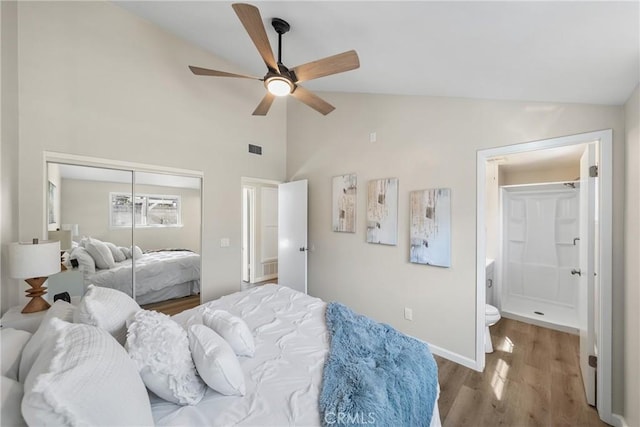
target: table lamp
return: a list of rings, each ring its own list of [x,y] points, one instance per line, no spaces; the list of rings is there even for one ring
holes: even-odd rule
[[[50,275],[60,272],[60,241],[46,241],[40,242],[34,238],[32,243],[17,242],[9,244],[9,267],[11,277],[25,280],[32,287],[26,291],[27,297],[32,298],[23,309],[21,313],[32,313],[47,310],[51,305],[41,297],[46,294],[46,287],[42,286]]]

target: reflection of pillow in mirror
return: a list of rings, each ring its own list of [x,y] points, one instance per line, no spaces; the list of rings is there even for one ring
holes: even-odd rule
[[[139,258],[143,256],[143,253],[140,247],[138,246],[133,246],[131,250],[132,256],[133,259]]]
[[[89,240],[86,244],[86,249],[91,255],[94,259],[97,267],[101,269],[107,269],[115,267],[115,261],[110,249],[105,243],[97,239],[89,238]]]
[[[118,247],[119,250],[124,254],[126,259],[130,259],[131,257],[131,249],[126,247]]]
[[[72,250],[70,257],[71,260],[76,259],[79,265],[79,269],[85,273],[90,275],[95,274],[96,265],[95,261],[88,251],[83,247],[80,246]]]
[[[125,260],[126,258],[125,254],[114,244],[110,242],[104,242],[111,252],[116,263],[117,262],[121,262]]]

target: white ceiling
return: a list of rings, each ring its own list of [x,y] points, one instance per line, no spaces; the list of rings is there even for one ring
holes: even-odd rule
[[[277,58],[277,35],[270,24],[272,17],[285,18],[291,25],[291,31],[283,36],[283,63],[290,67],[352,49],[358,52],[361,69],[304,83],[307,88],[320,91],[421,95],[492,99],[587,103],[620,105],[626,101],[640,78],[640,2],[636,1],[577,2],[573,1],[535,2],[505,1],[501,2],[357,1],[252,1],[259,8]],[[226,71],[240,72],[262,77],[267,69],[231,7],[232,1],[137,1],[116,3],[126,9],[208,50],[237,67]],[[214,63],[177,64],[215,68]],[[260,83],[247,80],[247,85]]]

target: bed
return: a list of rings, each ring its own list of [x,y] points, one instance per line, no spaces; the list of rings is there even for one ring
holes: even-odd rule
[[[185,250],[169,250],[144,253],[141,257],[135,258],[135,273],[136,301],[142,305],[196,294],[200,293],[200,254]],[[115,267],[107,269],[96,269],[96,273],[85,275],[85,283],[117,289],[131,295],[132,289],[132,259],[127,259],[121,262],[115,263]]]
[[[206,307],[225,310],[245,320],[255,336],[256,351],[254,358],[239,358],[246,381],[246,395],[242,398],[224,396],[208,389],[203,399],[196,406],[178,406],[151,395],[151,406],[155,424],[160,426],[191,425],[223,426],[227,425],[262,426],[282,426],[286,425],[307,426],[329,425],[337,420],[330,418],[322,420],[317,406],[323,380],[323,370],[329,350],[329,338],[325,321],[326,303],[320,299],[309,296],[286,287],[271,284],[229,295],[174,316],[174,320],[183,325],[196,322]],[[440,419],[436,403],[430,426],[440,426]]]
[[[335,336],[328,313],[338,306],[279,285],[265,285],[220,298],[172,317],[144,310],[125,294],[106,288],[91,286],[77,307],[59,300],[51,306],[35,335],[21,337],[23,350],[15,351],[17,345],[8,346],[3,332],[3,348],[12,348],[16,361],[5,366],[19,366],[19,375],[3,372],[3,403],[15,402],[2,408],[3,420],[24,418],[30,425],[87,425],[242,426],[417,425],[441,426],[437,403],[437,371],[429,380],[434,386],[433,400],[421,395],[406,397],[417,406],[430,399],[429,416],[416,423],[377,423],[376,415],[350,420],[322,410],[322,398],[326,390],[326,372],[332,359]],[[145,388],[152,387],[144,377],[151,372],[137,364],[133,342],[138,334],[141,343],[149,343],[135,326],[140,318],[156,316],[184,335],[184,328],[208,328],[200,323],[211,313],[220,313],[222,309],[229,316],[241,317],[255,342],[253,357],[237,357],[246,388],[241,396],[222,395],[203,384],[202,393],[195,404],[180,405],[164,400]],[[154,340],[162,349],[150,359],[162,352],[173,353],[178,345],[162,332]],[[195,350],[188,344],[187,357],[198,365]],[[384,394],[378,390],[364,387],[360,395]],[[171,371],[181,370],[173,359],[174,363],[164,364]],[[158,324],[152,324],[148,331],[159,331]],[[400,376],[392,380],[400,383],[407,378]],[[359,337],[353,336],[355,346]],[[393,330],[407,339],[418,342]],[[185,390],[184,382],[178,389]]]

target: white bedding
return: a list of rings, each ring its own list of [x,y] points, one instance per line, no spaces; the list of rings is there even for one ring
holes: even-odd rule
[[[288,425],[320,426],[321,422],[318,407],[318,398],[322,384],[322,372],[329,345],[325,319],[326,302],[278,285],[264,285],[242,292],[232,294],[210,302],[206,306],[225,310],[244,319],[255,337],[256,350],[253,358],[239,357],[246,383],[246,395],[242,397],[224,396],[210,389],[198,405],[181,407],[151,396],[152,411],[156,425],[211,426],[233,425],[256,426],[281,426]],[[195,316],[201,316],[203,305],[174,316],[175,320],[184,325]],[[431,426],[440,426],[440,421],[436,404]]]
[[[200,255],[189,251],[162,251],[158,252],[145,253],[142,257],[135,259],[135,270],[136,298],[139,303],[143,304],[151,302],[144,299],[145,295],[176,285],[188,282],[194,282],[190,294],[195,294],[199,293],[200,267]],[[95,274],[87,276],[84,280],[97,286],[114,288],[131,295],[132,287],[132,259],[127,260],[117,263],[115,267],[109,269],[97,270]]]

